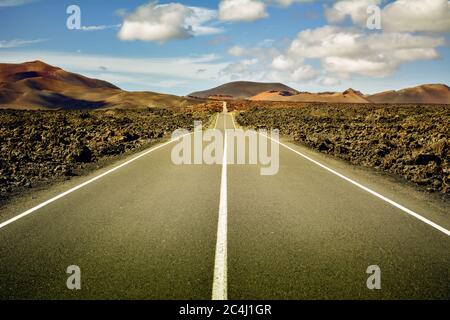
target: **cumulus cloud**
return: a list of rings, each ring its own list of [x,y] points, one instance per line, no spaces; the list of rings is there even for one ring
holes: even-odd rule
[[[132,13],[125,16],[124,21],[118,35],[121,40],[131,40],[154,41],[162,42],[174,39],[186,39],[195,36],[214,34],[222,32],[223,30],[206,24],[217,17],[217,11],[199,7],[190,7],[177,3],[163,4],[151,3],[140,6]]]
[[[272,71],[270,75],[273,80],[279,81],[283,81],[294,82],[298,83],[315,79],[320,75],[320,72],[310,65],[301,63],[298,63],[292,71],[287,73],[283,72]]]
[[[229,64],[221,72],[221,77],[226,77],[232,80],[241,79],[256,81],[294,82],[298,83],[315,79],[320,75],[320,72],[310,65],[304,63],[304,59],[292,59],[284,55],[275,48],[268,48],[266,43],[262,43],[258,46],[250,48],[238,46],[231,47],[227,52],[234,57],[238,57],[242,59]]]
[[[381,0],[340,0],[335,3],[332,7],[325,7],[325,15],[327,19],[330,23],[335,23],[340,22],[344,20],[349,16],[354,23],[361,25],[365,25],[368,17],[367,8],[372,5],[379,5],[381,2]]]
[[[366,20],[368,15],[366,11],[369,5],[379,5],[381,2],[381,0],[341,0],[336,2],[332,7],[325,6],[325,15],[329,23],[335,23],[340,22],[344,20],[348,17],[350,17],[354,23],[362,23]]]
[[[265,3],[257,0],[222,0],[219,5],[219,18],[224,21],[244,21],[249,22],[254,21],[268,17]]]
[[[372,32],[364,29],[337,27],[339,26],[325,26],[314,29],[309,29],[301,31],[285,50],[281,51],[275,48],[260,47],[252,48],[247,48],[236,46],[229,49],[229,54],[243,60],[234,62],[222,70],[222,75],[228,75],[234,78],[242,78],[259,81],[276,81],[298,83],[314,80],[321,85],[332,86],[340,85],[340,79],[348,79],[354,76],[385,77],[396,71],[401,65],[421,60],[430,60],[440,58],[437,48],[445,45],[445,38],[426,35],[392,32],[388,33]],[[321,65],[321,70],[314,68],[316,64]]]
[[[276,57],[275,57],[272,62],[272,68],[279,71],[287,71],[292,68],[292,67],[295,63],[293,59],[288,58],[284,55],[280,55]]]
[[[450,32],[450,1],[446,0],[398,0],[390,4],[389,4],[383,9],[382,14],[383,28],[388,31],[423,32]]]
[[[195,36],[207,35],[216,34],[223,32],[223,30],[219,28],[211,26],[205,24],[211,21],[217,19],[217,12],[218,11],[199,7],[187,7],[190,11],[185,20],[185,24],[187,28],[192,30],[192,34]]]
[[[332,87],[341,85],[341,80],[340,80],[336,78],[330,77],[324,76],[326,77],[319,78],[317,81],[318,84],[325,87]]]
[[[386,5],[381,11],[382,25],[383,29],[389,32],[446,32],[450,31],[450,1],[446,0],[397,0]],[[372,5],[380,5],[384,2],[380,0],[339,0],[331,7],[325,7],[325,14],[329,23],[338,23],[350,17],[353,23],[360,26],[365,26],[369,15],[367,8]]]
[[[410,34],[406,33],[367,33],[361,30],[329,26],[300,32],[295,40],[291,44],[286,54],[293,59],[319,59],[325,71],[345,78],[352,74],[383,77],[392,73],[403,63],[419,60],[437,59],[439,55],[436,48],[445,44],[445,38]]]
[[[253,80],[258,81],[264,77],[264,71],[261,70],[260,65],[260,61],[255,58],[253,59],[246,59],[236,62],[228,64],[227,66],[220,71],[220,76],[228,78],[232,80]]]
[[[239,21],[250,22],[266,18],[269,16],[267,12],[267,5],[280,5],[284,7],[289,6],[294,3],[311,2],[315,0],[221,0],[219,7],[219,18],[224,21],[238,22]]]
[[[289,54],[293,56],[307,58],[321,58],[329,56],[346,56],[350,57],[361,54],[366,48],[365,44],[360,40],[363,38],[364,34],[355,30],[348,29],[348,30],[330,26],[325,26],[317,29],[307,29],[300,32],[295,40],[291,44],[289,50]]]

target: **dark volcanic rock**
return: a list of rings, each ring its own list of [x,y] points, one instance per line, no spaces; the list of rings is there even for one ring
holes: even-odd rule
[[[74,161],[76,162],[83,163],[87,163],[91,162],[92,158],[92,151],[87,146],[83,145],[84,146],[79,146],[77,147],[72,155]]]
[[[89,169],[89,165],[150,144],[180,128],[192,129],[195,120],[208,121],[213,109],[219,108],[215,105],[193,110],[151,109],[141,110],[115,110],[84,112],[80,111],[20,111],[4,110],[0,111],[0,200],[8,199],[13,193],[40,185],[45,185],[57,179],[62,179],[76,175],[80,170]]]
[[[283,103],[275,104],[248,102],[234,102],[233,109],[242,110],[236,120],[243,126],[268,129],[279,129],[281,134],[289,135],[296,141],[321,151],[341,158],[355,164],[379,169],[402,177],[424,187],[429,191],[450,194],[450,105],[366,105],[288,104],[283,107]]]
[[[426,165],[430,163],[430,162],[434,162],[438,164],[442,163],[441,162],[441,158],[434,154],[430,153],[421,153],[423,154],[419,154],[415,159],[415,164],[420,165]]]

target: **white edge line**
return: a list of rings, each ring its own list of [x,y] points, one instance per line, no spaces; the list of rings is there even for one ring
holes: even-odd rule
[[[235,130],[237,130],[237,128],[234,117],[231,113],[230,117],[231,116],[233,124]]]
[[[218,129],[217,128],[218,121],[220,116],[220,113],[217,113],[216,122],[215,123],[214,130]]]
[[[326,170],[365,191],[382,200],[403,211],[413,217],[419,220],[440,231],[450,237],[450,231],[428,219],[413,211],[384,196],[355,181],[332,169],[311,158],[296,150],[278,141],[271,138],[266,135],[262,135],[286,148],[302,157]]]
[[[107,171],[67,191],[62,193],[57,196],[46,201],[6,221],[0,224],[0,229],[1,229],[25,217],[46,206],[74,192],[114,172],[147,155],[170,144],[179,140],[188,135],[193,133],[189,133],[176,138],[169,141],[151,149],[127,161],[122,164]]]
[[[217,239],[215,257],[214,275],[212,295],[212,300],[221,301],[227,300],[227,164],[228,160],[227,157],[227,136],[225,133],[224,146],[224,152],[222,166],[219,213],[217,233]],[[224,118],[224,126],[225,124],[225,117]]]

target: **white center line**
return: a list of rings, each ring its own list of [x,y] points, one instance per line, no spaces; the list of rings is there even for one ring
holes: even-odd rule
[[[355,181],[332,169],[326,166],[302,153],[266,135],[264,136],[295,153],[307,160],[317,165],[331,173],[341,178],[363,190],[382,200],[399,209],[411,216],[415,218],[449,236],[450,236],[450,231],[428,219],[417,213],[388,198]]]
[[[217,129],[218,121],[220,117],[220,113],[217,113],[217,115],[215,123],[214,130],[216,130]]]
[[[213,285],[212,300],[216,300],[220,301],[227,300],[227,161],[228,163],[227,154],[227,136],[225,132],[224,147],[224,152],[223,156],[220,195],[219,215],[218,222],[217,238],[215,258],[214,278]],[[225,121],[226,117],[224,114],[224,131],[226,131],[226,125]]]

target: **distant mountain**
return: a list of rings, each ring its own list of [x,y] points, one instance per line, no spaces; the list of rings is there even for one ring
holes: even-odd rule
[[[418,87],[409,88],[397,91],[389,91],[371,95],[367,97],[371,102],[376,103],[397,103],[401,104],[405,103],[413,104],[417,103],[418,104],[422,103],[431,104],[450,104],[450,89],[447,85],[441,84],[425,84],[427,85],[416,86]]]
[[[68,72],[40,61],[33,61],[20,64],[0,64],[0,108],[31,109],[86,109],[109,108],[131,108],[173,106],[182,106],[199,102],[192,99],[149,92],[127,92],[105,81],[94,79]]]
[[[296,95],[297,91],[283,84],[279,83],[263,83],[255,82],[239,81],[237,82],[231,82],[209,90],[191,93],[189,96],[192,97],[202,98],[217,99],[248,99],[263,92],[270,91],[277,91],[291,93]]]
[[[29,109],[83,109],[118,108],[175,107],[181,107],[192,106],[202,102],[206,99],[214,99],[218,100],[237,99],[259,101],[314,102],[337,103],[373,103],[450,104],[450,88],[443,84],[429,84],[397,91],[389,91],[371,95],[365,95],[358,91],[351,89],[341,92],[330,92],[318,93],[300,92],[281,83],[264,83],[240,81],[228,83],[209,90],[191,93],[189,98],[150,92],[131,92],[125,91],[108,82],[68,72],[60,68],[52,66],[40,61],[33,61],[20,64],[0,64],[0,108]]]
[[[352,89],[348,89],[342,93],[335,92],[315,93],[302,92],[295,94],[290,94],[289,92],[279,91],[272,91],[264,92],[250,98],[250,100],[255,101],[274,101],[297,102],[313,102],[336,103],[370,103],[364,96],[361,92]]]

